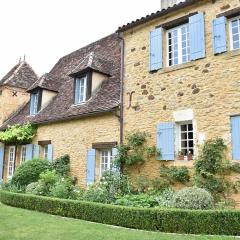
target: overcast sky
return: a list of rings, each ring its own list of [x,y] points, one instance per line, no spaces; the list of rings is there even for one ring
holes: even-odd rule
[[[18,61],[20,57],[26,54],[26,60],[34,69],[39,76],[49,71],[57,61],[61,57],[88,44],[112,33],[120,26],[152,12],[159,10],[160,0],[71,0],[0,0],[0,78],[8,72]]]

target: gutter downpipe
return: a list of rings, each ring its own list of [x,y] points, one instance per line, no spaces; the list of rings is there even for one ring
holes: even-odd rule
[[[124,132],[123,126],[124,116],[124,112],[123,108],[124,104],[123,105],[124,91],[124,64],[125,48],[125,44],[123,36],[123,33],[119,32],[118,31],[118,35],[121,40],[121,66],[120,81],[121,85],[120,90],[120,120],[119,118],[120,124],[120,142],[121,146],[123,144]],[[123,173],[124,169],[122,163],[120,167],[120,172]]]
[[[125,46],[124,41],[123,34],[119,32],[118,35],[121,40],[121,67],[120,80],[121,84],[120,91],[120,144],[123,144],[123,136],[124,138],[123,129],[123,119],[124,121],[123,112],[123,107],[124,85],[124,57],[125,55],[124,50]]]

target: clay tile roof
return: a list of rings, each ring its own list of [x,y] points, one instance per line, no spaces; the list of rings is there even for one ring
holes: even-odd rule
[[[37,124],[53,122],[79,118],[97,114],[101,114],[114,111],[119,108],[120,100],[120,79],[121,57],[121,40],[116,33],[115,33],[78,50],[60,59],[50,72],[50,75],[43,77],[44,81],[40,85],[40,80],[33,86],[30,89],[39,85],[42,86],[47,82],[48,87],[54,85],[57,79],[62,81],[57,94],[50,103],[35,116],[29,116],[29,102],[9,118],[1,127],[1,129],[5,129],[9,125],[29,123]],[[112,64],[107,63],[103,68],[103,63],[99,60],[95,61],[96,63],[101,62],[101,71],[107,72],[111,72],[111,76],[107,75],[105,80],[96,92],[85,104],[77,105],[73,105],[74,79],[68,75],[76,70],[91,52],[96,56],[101,56],[101,59],[112,59]],[[108,70],[106,66],[108,65],[112,67]],[[91,67],[97,67],[92,64]],[[47,78],[49,81],[44,82]],[[97,69],[100,71],[99,66]]]
[[[184,7],[186,7],[194,3],[201,1],[202,0],[186,0],[176,4],[175,4],[171,7],[169,7],[160,11],[155,12],[145,16],[145,17],[140,18],[126,24],[118,28],[117,32],[123,32],[128,30],[132,28],[145,23],[149,21],[153,20],[157,18],[165,15],[180,9]]]
[[[11,69],[0,81],[0,86],[3,85],[11,86],[16,87],[22,88],[24,89],[28,89],[32,84],[38,80],[38,77],[31,67],[26,61],[21,61],[23,62],[20,62]]]
[[[79,65],[68,75],[73,76],[86,70],[89,69],[89,68],[99,72],[110,76],[112,75],[113,61],[114,60],[107,59],[102,56],[100,56],[96,53],[94,52],[90,52],[79,64]]]
[[[27,91],[30,92],[35,89],[38,88],[40,88],[52,91],[58,92],[60,88],[64,81],[64,79],[57,77],[49,73],[46,73],[35,82]]]

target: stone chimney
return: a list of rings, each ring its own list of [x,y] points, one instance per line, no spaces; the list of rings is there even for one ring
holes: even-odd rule
[[[185,2],[187,0],[160,0],[160,10],[166,9],[173,6],[173,5],[177,4],[181,2]]]

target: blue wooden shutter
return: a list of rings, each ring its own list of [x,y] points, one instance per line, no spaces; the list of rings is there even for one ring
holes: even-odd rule
[[[233,160],[240,160],[240,116],[236,116],[231,118],[231,127],[232,143],[232,156]]]
[[[32,95],[31,93],[30,104],[30,115],[34,115],[34,98],[35,98],[33,93]]]
[[[162,42],[162,28],[158,28],[153,30],[150,32],[150,71],[152,71],[160,69],[163,67],[163,63]]]
[[[203,13],[199,13],[195,15],[190,17],[189,20],[189,26],[190,46],[190,60],[194,60],[202,58],[206,57],[205,56],[205,34],[204,19],[204,15]]]
[[[226,27],[226,19],[223,15],[223,17],[217,18],[213,20],[212,26],[213,30],[212,28],[213,34],[212,32],[213,38],[213,46],[214,54],[219,54],[227,51],[227,44]]]
[[[33,158],[33,144],[30,144],[26,145],[26,161],[34,159]]]
[[[48,147],[47,160],[50,162],[54,161],[53,160],[53,145],[51,144],[49,144]]]
[[[3,170],[4,156],[4,146],[1,146],[0,149],[0,180],[4,179],[3,178]]]
[[[34,158],[39,158],[40,156],[40,146],[38,145],[34,145],[33,159]]]
[[[80,88],[79,90],[80,86],[80,82],[77,78],[75,81],[75,104],[78,104],[79,102]]]
[[[116,156],[117,158],[118,153],[118,149],[116,148],[112,148],[112,159],[113,165],[112,170],[118,172],[119,171],[119,167],[117,165],[116,167],[115,160]]]
[[[174,148],[174,123],[159,123],[157,127],[157,147],[161,152],[161,158],[158,160],[173,160],[175,159]]]
[[[89,186],[89,184],[93,184],[95,180],[95,168],[96,154],[96,150],[94,149],[89,149],[87,152],[87,161],[86,178],[86,182]]]

